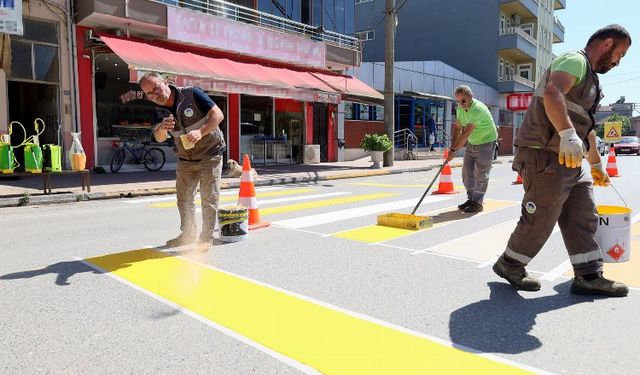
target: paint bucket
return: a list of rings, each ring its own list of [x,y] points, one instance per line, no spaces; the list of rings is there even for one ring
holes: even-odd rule
[[[220,225],[220,240],[223,242],[238,242],[247,239],[249,230],[248,225],[248,212],[247,208],[240,206],[227,206],[218,209],[218,217]]]
[[[8,174],[14,172],[14,169],[18,167],[19,165],[15,157],[13,145],[2,143],[0,146],[0,173]]]
[[[24,143],[24,155],[25,171],[31,173],[41,173],[43,168],[43,159],[42,148],[38,145],[34,143]]]
[[[631,243],[631,218],[630,220],[631,209],[619,206],[597,206],[598,216],[598,226],[596,231],[595,238],[602,252],[603,258],[605,263],[619,263],[628,261],[630,259]]]

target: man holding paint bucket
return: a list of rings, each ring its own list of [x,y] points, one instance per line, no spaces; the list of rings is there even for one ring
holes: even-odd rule
[[[181,220],[180,235],[166,242],[167,247],[175,247],[194,243],[198,240],[198,249],[207,251],[213,244],[213,233],[216,222],[220,191],[220,183],[222,167],[222,154],[226,147],[223,135],[219,127],[224,117],[218,106],[200,89],[193,87],[177,87],[168,84],[160,74],[153,72],[148,72],[140,79],[139,83],[147,98],[157,105],[157,120],[153,132],[155,139],[159,142],[165,141],[170,134],[174,140],[174,150],[178,159],[176,174],[176,184],[177,204]],[[195,196],[198,183],[200,184],[203,223],[199,239],[195,220]]]
[[[595,239],[598,218],[592,188],[593,184],[605,186],[609,184],[608,176],[602,166],[593,129],[595,125],[594,114],[602,97],[597,74],[604,74],[620,63],[631,44],[630,34],[621,25],[609,25],[595,32],[590,38],[584,50],[562,54],[552,62],[551,66],[542,76],[515,141],[517,149],[512,168],[522,176],[525,191],[520,219],[508,242],[506,249],[493,267],[494,272],[518,289],[537,292],[541,286],[538,280],[527,274],[525,267],[537,254],[548,239],[557,223],[561,231],[575,275],[571,288],[571,293],[618,297],[627,296],[628,290],[626,285],[606,279],[602,274],[603,264],[602,253]],[[583,162],[585,151],[590,170]]]

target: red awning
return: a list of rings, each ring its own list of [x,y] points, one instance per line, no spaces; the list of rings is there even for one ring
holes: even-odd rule
[[[117,55],[128,64],[129,69],[136,71],[155,71],[177,76],[176,83],[196,85],[204,89],[288,98],[311,101],[337,102],[342,91],[334,88],[332,84],[315,76],[311,73],[296,71],[284,68],[275,68],[257,64],[238,62],[223,58],[213,58],[189,52],[179,52],[138,41],[108,36],[100,35],[101,40]],[[375,91],[356,79],[369,90]]]
[[[357,100],[361,98],[365,100],[370,100],[376,102],[380,102],[384,100],[384,95],[366,84],[355,77],[343,75],[333,75],[321,73],[311,73],[315,76],[336,90],[343,94],[343,98],[350,100]]]

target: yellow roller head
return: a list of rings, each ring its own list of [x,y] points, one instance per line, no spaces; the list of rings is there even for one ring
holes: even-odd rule
[[[397,213],[389,213],[377,216],[377,225],[413,230],[420,230],[429,228],[433,226],[433,221],[431,217]]]

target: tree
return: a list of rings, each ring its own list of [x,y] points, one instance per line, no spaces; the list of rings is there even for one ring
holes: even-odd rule
[[[622,122],[622,136],[635,135],[635,133],[631,125],[630,117],[623,116],[618,114],[613,114],[607,118],[606,122]],[[604,126],[598,126],[596,132],[599,137],[604,138]]]

